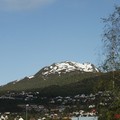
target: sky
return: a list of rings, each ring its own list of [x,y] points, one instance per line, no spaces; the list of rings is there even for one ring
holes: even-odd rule
[[[102,37],[104,24],[101,18],[105,18],[109,16],[114,10],[114,5],[120,5],[120,0],[0,0],[0,85],[3,85],[15,80],[23,79],[26,76],[30,76],[35,74],[42,68],[57,62],[67,61],[71,61],[83,63],[88,62],[93,64],[97,66],[101,62],[101,57],[100,52],[102,48]]]

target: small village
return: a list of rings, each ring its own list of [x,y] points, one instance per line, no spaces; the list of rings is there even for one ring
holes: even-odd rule
[[[0,100],[8,100],[15,102],[15,101],[19,101],[17,105],[17,107],[21,108],[21,111],[15,112],[7,111],[1,112],[1,116],[0,119],[2,120],[6,120],[11,116],[15,118],[15,120],[29,119],[43,119],[41,120],[48,119],[71,119],[74,117],[80,117],[78,116],[87,117],[96,117],[100,116],[99,111],[101,107],[106,107],[110,105],[112,100],[113,100],[113,97],[110,91],[100,91],[95,94],[92,93],[88,95],[83,94],[72,96],[67,96],[61,97],[63,96],[49,97],[41,97],[39,96],[39,92],[26,92],[22,91],[21,93],[9,92],[8,92],[0,97]]]

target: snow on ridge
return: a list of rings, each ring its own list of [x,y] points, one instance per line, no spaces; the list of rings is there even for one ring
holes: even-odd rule
[[[15,84],[23,79],[25,78],[23,78],[18,80],[13,81],[13,84]],[[31,76],[27,76],[28,80],[29,79],[35,78],[34,77],[32,74]]]
[[[14,84],[15,84],[21,80],[16,80],[11,83]]]
[[[34,78],[34,76],[32,75],[30,76],[26,77],[30,79]]]
[[[52,65],[48,66],[43,69],[46,71],[42,72],[42,75],[47,75],[56,73],[60,74],[63,70],[64,72],[65,73],[77,70],[87,72],[99,72],[99,71],[95,66],[90,63],[83,63],[83,64],[76,62],[69,61],[65,61],[65,62],[56,63]]]

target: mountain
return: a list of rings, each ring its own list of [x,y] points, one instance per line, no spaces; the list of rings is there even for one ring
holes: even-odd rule
[[[0,90],[28,90],[43,89],[50,86],[61,86],[68,85],[72,83],[75,83],[79,81],[83,80],[87,78],[93,77],[99,74],[100,72],[98,68],[94,65],[90,63],[84,63],[82,64],[77,62],[67,61],[63,61],[65,62],[55,63],[50,65],[43,68],[34,75],[27,77],[24,78],[20,80],[16,80],[9,83],[1,87]]]
[[[60,74],[74,71],[79,70],[77,71],[86,72],[99,72],[99,71],[93,64],[89,63],[83,63],[83,64],[76,62],[67,61],[63,62],[57,63],[51,65],[47,67],[44,67],[42,73],[43,76],[47,76],[51,74],[56,74],[56,73],[60,75]]]

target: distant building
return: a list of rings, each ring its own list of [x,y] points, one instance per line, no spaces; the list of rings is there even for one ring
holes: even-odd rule
[[[84,117],[78,116],[80,117],[72,117],[71,120],[98,120],[98,117],[97,116],[87,117],[88,116]]]

